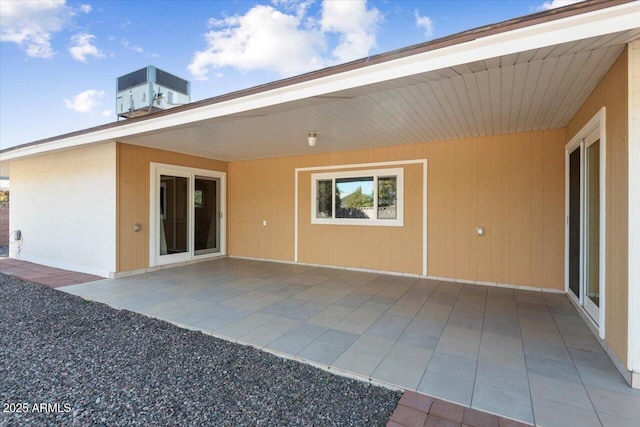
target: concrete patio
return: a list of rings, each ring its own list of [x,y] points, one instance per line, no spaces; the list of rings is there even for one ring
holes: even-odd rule
[[[120,279],[99,281],[63,287],[62,291],[166,320],[230,340],[247,344],[336,371],[413,390],[484,411],[543,426],[640,426],[640,391],[630,388],[565,295],[517,290],[354,271],[227,258]]]

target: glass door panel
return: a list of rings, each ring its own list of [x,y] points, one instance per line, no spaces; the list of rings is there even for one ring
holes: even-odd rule
[[[576,297],[580,298],[580,287],[581,231],[581,150],[579,145],[569,155],[569,237],[568,270],[569,288]]]
[[[602,246],[601,237],[601,185],[603,177],[601,175],[601,152],[600,129],[598,126],[571,147],[567,158],[568,195],[568,219],[567,275],[569,295],[573,296],[595,323],[599,326],[601,319],[601,273],[603,262],[601,251]]]
[[[586,147],[585,170],[585,247],[585,307],[592,318],[597,322],[600,293],[600,176],[600,142],[598,138],[597,140]]]
[[[194,253],[197,255],[218,252],[220,251],[220,180],[217,178],[212,178],[196,176],[194,181],[195,185],[194,192]]]
[[[188,252],[189,230],[189,179],[185,177],[165,175],[160,175],[159,213],[160,213],[159,229],[160,245],[159,256],[166,256]]]

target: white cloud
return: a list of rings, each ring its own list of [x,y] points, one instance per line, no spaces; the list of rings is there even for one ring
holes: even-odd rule
[[[101,116],[106,117],[114,115],[115,114],[111,111],[113,110],[106,109],[108,110],[104,110],[101,112]]]
[[[80,9],[83,13],[87,14],[91,12],[92,10],[92,6],[87,4],[82,4],[81,6],[80,4]]]
[[[89,89],[78,94],[71,99],[65,99],[63,100],[67,108],[80,113],[91,113],[96,111],[102,104],[102,100],[105,94],[106,93],[102,90]]]
[[[416,26],[424,28],[426,38],[433,36],[433,22],[431,18],[427,16],[420,16],[418,10],[414,10],[414,14],[416,21]]]
[[[541,5],[538,8],[539,11],[543,11],[556,8],[561,7],[580,2],[585,0],[553,0],[549,1],[546,1]]]
[[[318,54],[324,45],[320,31],[300,29],[301,19],[297,16],[285,14],[268,5],[258,5],[249,10],[243,17],[237,15],[219,20],[210,20],[210,24],[221,29],[213,30],[206,34],[207,49],[195,53],[188,68],[196,79],[206,80],[210,70],[227,66],[234,67],[242,71],[249,71],[255,69],[264,69],[271,70],[283,75],[304,71],[322,64],[322,59]]]
[[[367,56],[376,43],[376,36],[377,26],[382,20],[382,15],[376,8],[368,9],[365,1],[336,1],[324,0],[322,6],[322,14],[321,23],[323,31],[339,33],[339,45],[333,50],[332,55],[338,63],[345,62]]]
[[[144,53],[144,49],[141,47],[137,45],[131,45],[131,44],[128,39],[124,39],[121,41],[122,47],[123,45],[126,49],[139,53]]]
[[[256,5],[243,15],[209,19],[208,24],[213,29],[205,35],[206,49],[196,51],[188,68],[196,79],[207,81],[210,71],[225,67],[232,67],[244,72],[258,69],[274,71],[283,77],[367,56],[376,43],[376,34],[382,15],[376,8],[367,8],[366,1],[324,1],[321,6],[320,20],[307,15],[311,1],[272,0],[273,5]],[[328,50],[329,38],[333,33],[337,36],[338,42],[332,50]],[[280,6],[284,11],[278,10]]]
[[[87,63],[87,57],[92,56],[98,58],[104,57],[104,54],[95,46],[91,44],[93,39],[96,37],[92,34],[80,33],[71,37],[71,41],[74,45],[68,49],[73,58],[79,61]]]
[[[71,21],[73,14],[72,10],[66,5],[64,0],[29,1],[13,0],[1,0],[0,5],[0,41],[16,43],[23,48],[29,57],[42,58],[49,58],[55,55],[50,42],[52,35],[64,29]]]

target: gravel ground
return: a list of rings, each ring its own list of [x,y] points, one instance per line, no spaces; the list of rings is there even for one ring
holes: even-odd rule
[[[0,274],[0,425],[243,425],[313,425],[366,426],[385,425],[396,406],[401,394],[365,383],[337,376],[301,363],[283,359],[257,349],[227,342],[201,333],[182,329],[168,323],[124,310],[118,310],[49,288]]]

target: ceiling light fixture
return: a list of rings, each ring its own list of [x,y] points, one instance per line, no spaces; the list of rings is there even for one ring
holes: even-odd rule
[[[308,136],[308,145],[311,147],[315,146],[317,141],[317,134],[315,133],[309,133]]]

